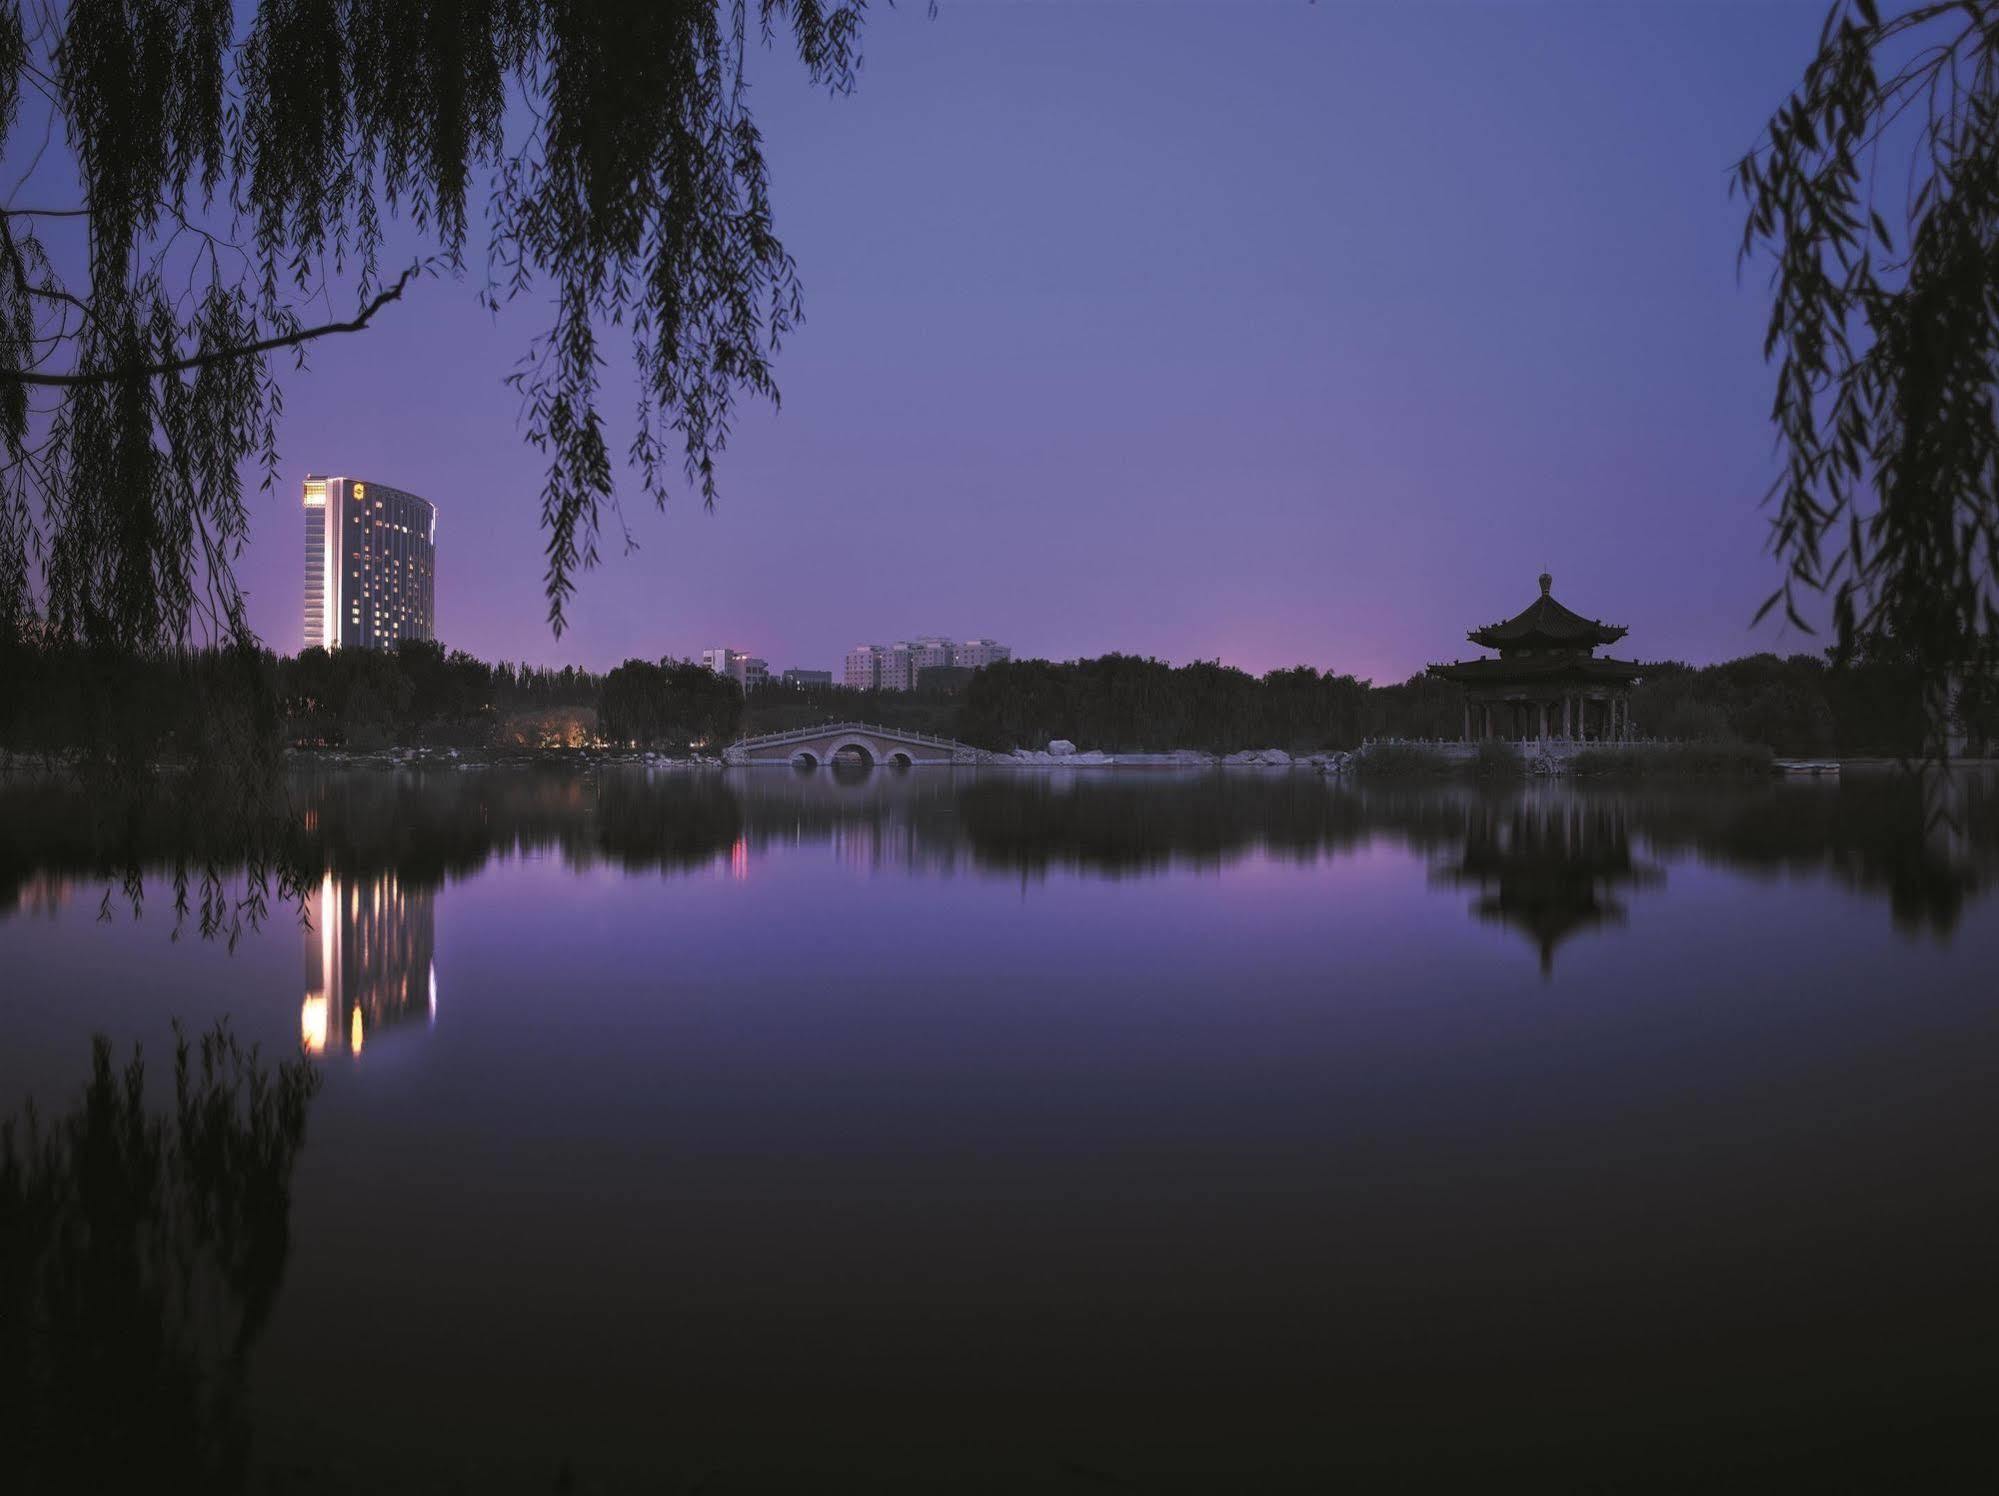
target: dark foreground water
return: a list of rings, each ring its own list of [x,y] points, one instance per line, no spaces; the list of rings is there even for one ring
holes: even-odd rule
[[[1992,1490],[1999,1477],[1999,796],[1981,779],[1928,790],[1887,775],[1741,788],[1362,790],[1295,773],[679,773],[301,773],[292,798],[313,923],[278,904],[234,945],[174,926],[171,863],[202,841],[197,827],[100,824],[46,786],[0,790],[0,1114],[76,1112],[97,1033],[150,1056],[149,1105],[171,1108],[171,1019],[198,1033],[219,1018],[273,1059],[309,1049],[324,1083],[308,1107],[288,1202],[227,1181],[266,1178],[269,1156],[215,1151],[205,1205],[166,1222],[231,1268],[197,1305],[155,1288],[156,1264],[23,1267],[22,1218],[9,1222],[0,1429],[38,1399],[70,1420],[35,1469],[95,1471],[118,1442],[164,1441],[138,1468],[165,1489],[183,1452],[153,1425],[221,1429],[241,1455],[202,1468],[270,1490],[1483,1490],[1532,1479],[1539,1489]],[[206,1352],[177,1352],[174,1325],[235,1310]],[[110,846],[150,863],[137,919]]]

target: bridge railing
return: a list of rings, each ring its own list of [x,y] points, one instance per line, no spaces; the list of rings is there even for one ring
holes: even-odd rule
[[[914,742],[957,751],[981,751],[961,742],[911,730],[849,721],[796,728],[740,739],[730,746],[742,749],[778,745],[830,736],[845,732],[860,732],[897,740]]]

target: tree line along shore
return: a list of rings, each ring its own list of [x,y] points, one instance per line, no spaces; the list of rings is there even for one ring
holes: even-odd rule
[[[1369,739],[1454,740],[1462,733],[1463,699],[1458,687],[1420,675],[1388,686],[1306,665],[1257,675],[1212,661],[1178,665],[1122,654],[1069,663],[1023,660],[990,665],[944,688],[888,693],[774,685],[750,692],[692,662],[629,660],[606,673],[488,661],[434,644],[288,655],[246,648],[125,654],[19,641],[0,650],[0,747],[13,756],[85,756],[170,761],[230,748],[379,750],[396,747],[525,750],[620,748],[683,754],[714,751],[738,737],[838,720],[868,720],[1003,752],[1062,739],[1109,754],[1194,750],[1219,756],[1275,747],[1297,756],[1353,750]],[[1649,666],[1631,701],[1637,736],[1694,744],[1749,745],[1796,757],[1915,757],[1924,751],[1923,679],[1913,664],[1876,653],[1837,669],[1821,656],[1758,654],[1702,668],[1668,661]],[[1961,708],[1975,754],[1999,741],[1999,692],[1966,689]]]

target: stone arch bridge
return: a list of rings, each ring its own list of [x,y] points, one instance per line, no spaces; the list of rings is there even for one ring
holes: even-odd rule
[[[723,760],[731,766],[794,765],[811,768],[840,759],[874,765],[899,767],[976,765],[996,761],[996,755],[960,742],[896,728],[851,722],[806,727],[741,739],[723,750]]]

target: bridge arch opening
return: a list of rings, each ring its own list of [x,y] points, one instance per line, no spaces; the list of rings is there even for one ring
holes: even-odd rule
[[[790,763],[793,768],[804,770],[811,770],[819,767],[820,760],[814,752],[808,749],[801,749],[791,756]]]
[[[831,762],[837,765],[865,768],[873,768],[876,763],[875,755],[866,745],[849,740],[836,747],[828,757]]]
[[[887,762],[891,767],[901,770],[913,767],[914,761],[912,756],[908,751],[897,750],[890,753]]]

